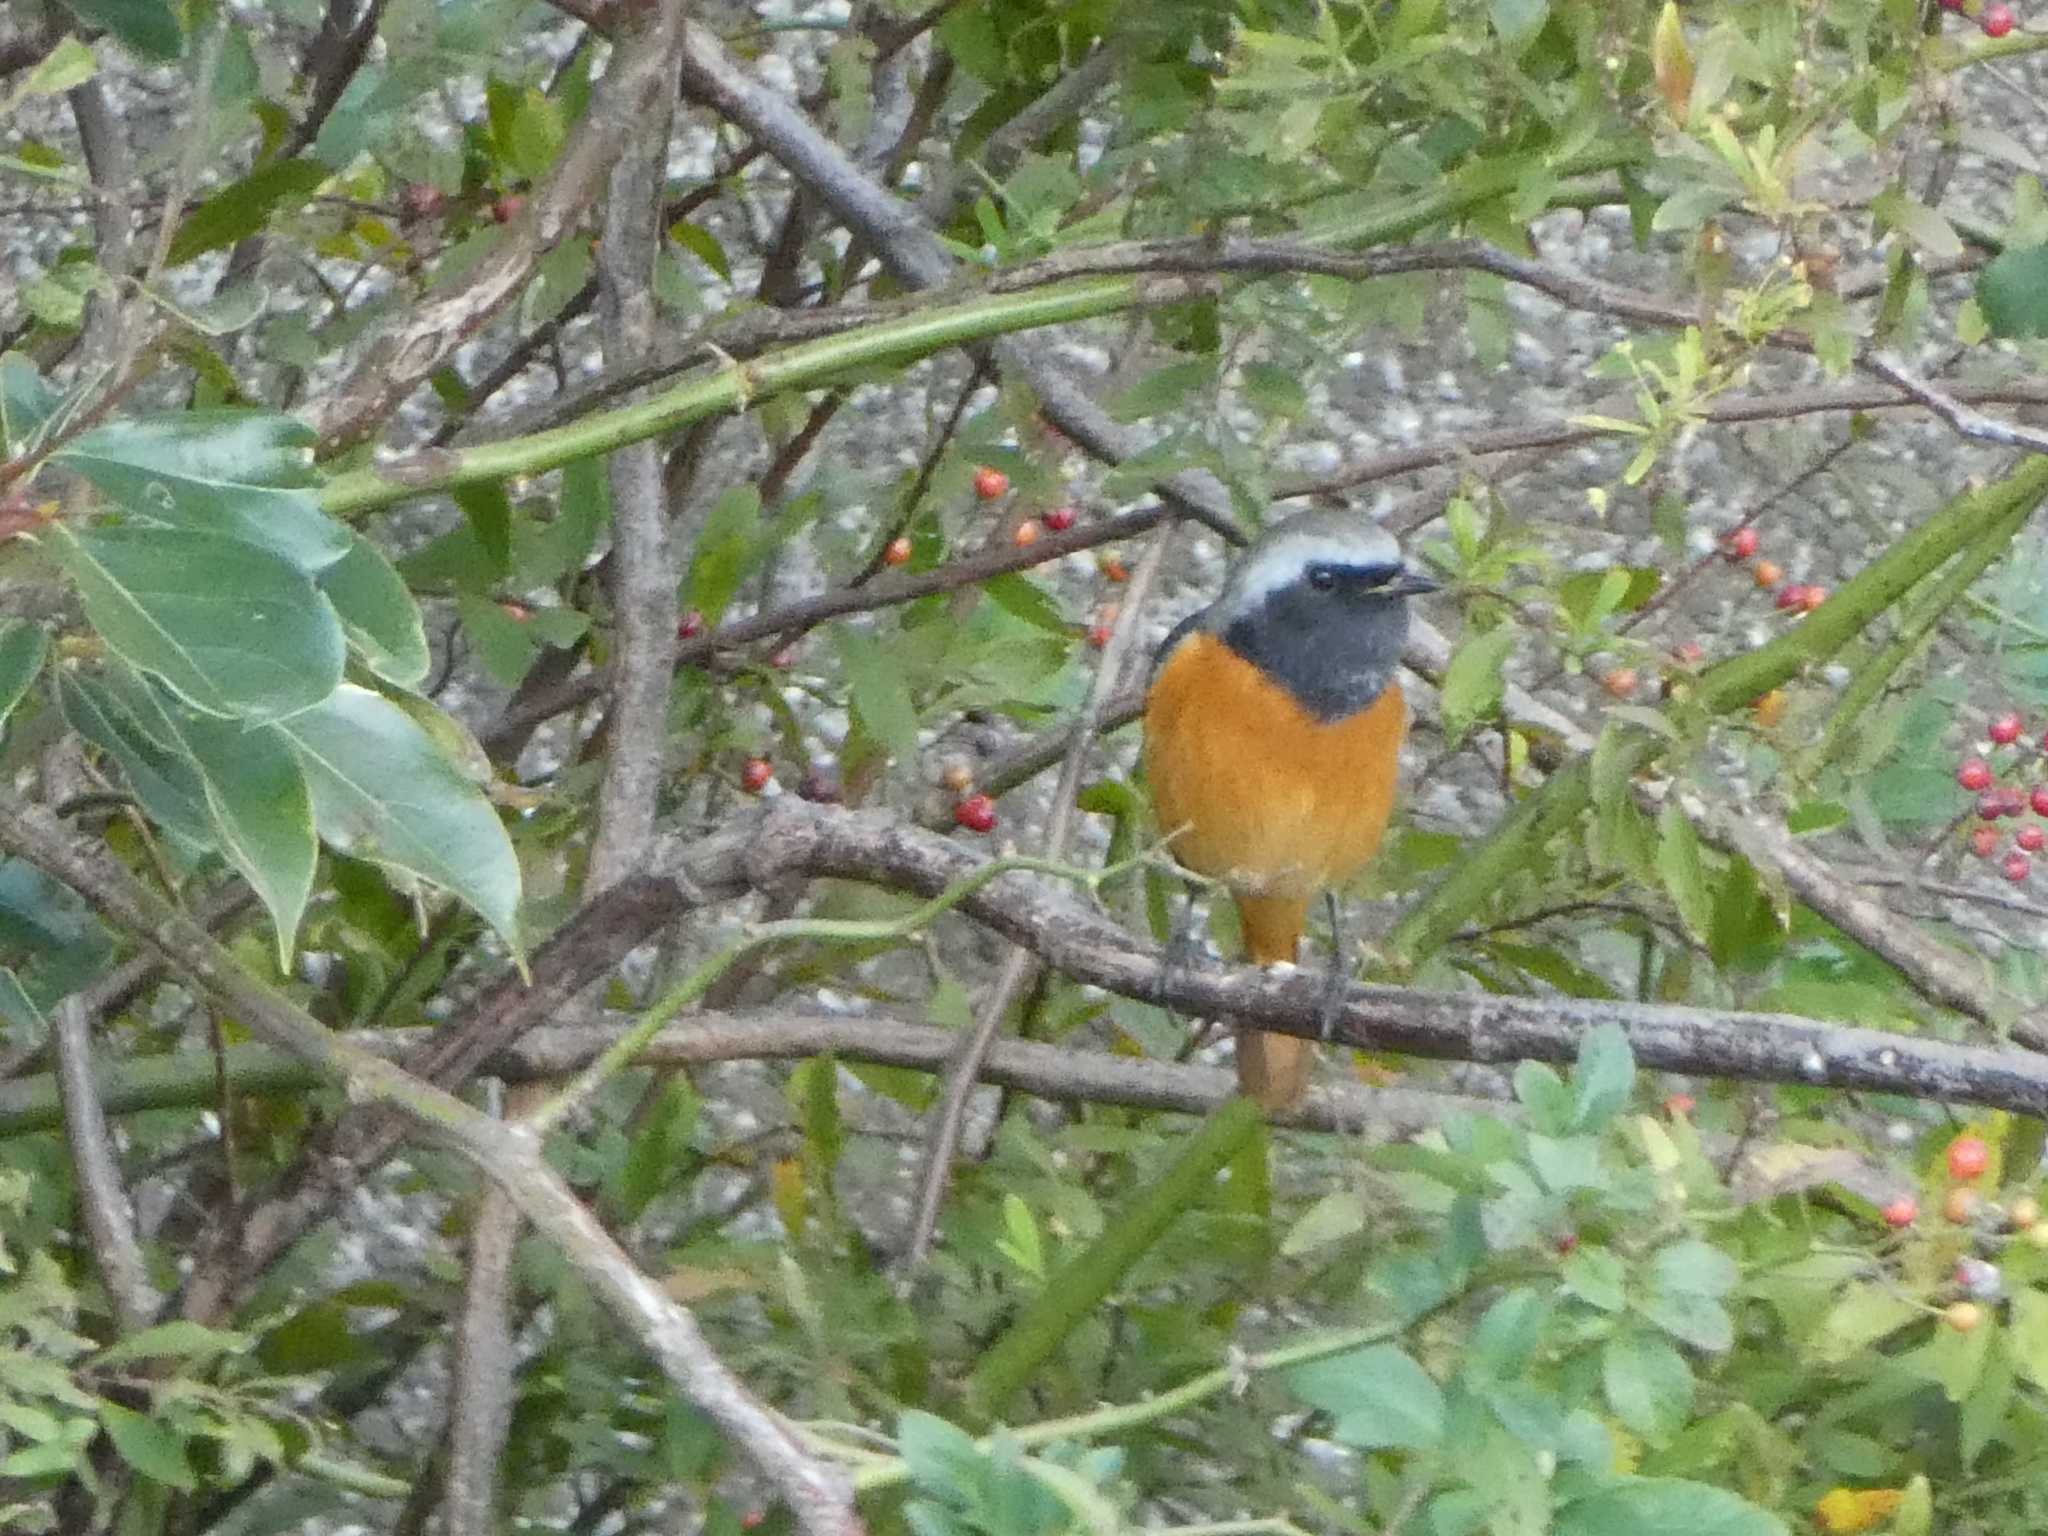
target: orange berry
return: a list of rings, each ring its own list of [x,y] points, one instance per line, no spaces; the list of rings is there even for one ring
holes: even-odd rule
[[[977,497],[985,501],[998,499],[1008,492],[1010,482],[1003,472],[991,466],[980,466],[973,476],[973,488]]]
[[[1756,699],[1751,706],[1753,718],[1758,726],[1767,729],[1775,727],[1783,718],[1789,701],[1783,689],[1773,689]]]
[[[911,540],[907,537],[900,536],[891,540],[884,549],[882,557],[884,565],[899,566],[908,563],[912,557],[913,549]]]
[[[1884,1205],[1880,1214],[1886,1225],[1895,1229],[1901,1229],[1913,1224],[1918,1215],[1918,1204],[1911,1196],[1902,1196]]]
[[[1950,1176],[1959,1181],[1973,1180],[1984,1174],[1989,1162],[1989,1149],[1983,1138],[1973,1135],[1963,1135],[1955,1138],[1947,1147],[1947,1165]]]
[[[1983,1323],[1985,1316],[1984,1308],[1976,1302],[1960,1301],[1947,1306],[1943,1314],[1944,1320],[1950,1328],[1962,1333],[1972,1332]]]
[[[1640,681],[1635,669],[1623,667],[1610,670],[1600,680],[1602,688],[1616,699],[1626,699],[1634,695]]]
[[[756,757],[747,760],[742,769],[740,782],[744,791],[750,794],[758,794],[773,778],[773,766],[766,758]]]
[[[2008,1212],[2009,1222],[2015,1230],[2027,1230],[2033,1228],[2041,1219],[2042,1210],[2039,1201],[2031,1196],[2022,1196],[2011,1203]]]
[[[1753,564],[1752,573],[1755,584],[1760,588],[1767,590],[1776,586],[1783,580],[1784,572],[1778,564],[1767,559],[1759,559]]]
[[[1013,544],[1020,548],[1026,548],[1036,543],[1042,532],[1040,523],[1034,519],[1028,519],[1018,524],[1012,533]]]
[[[1111,583],[1122,583],[1128,580],[1129,570],[1119,554],[1107,553],[1098,560],[1098,568],[1103,577]]]
[[[956,795],[963,795],[972,788],[973,774],[969,765],[962,758],[949,758],[942,768],[940,777],[942,785]]]
[[[1966,1225],[1973,1219],[1982,1202],[1976,1190],[1960,1187],[1949,1191],[1944,1201],[1943,1214],[1946,1221],[1956,1225]]]

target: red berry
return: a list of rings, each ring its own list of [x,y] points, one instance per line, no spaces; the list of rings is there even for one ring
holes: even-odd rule
[[[1568,1231],[1556,1237],[1553,1244],[1555,1251],[1561,1256],[1570,1255],[1579,1245],[1580,1240],[1577,1233],[1573,1231]]]
[[[2036,825],[2028,825],[2019,829],[2015,835],[2015,841],[2020,849],[2031,854],[2037,854],[2048,846],[2048,832]]]
[[[1941,7],[1946,10],[1961,11],[1967,0],[1940,0]]]
[[[1009,488],[1009,479],[1003,472],[990,466],[982,466],[976,470],[973,479],[973,488],[977,497],[985,501],[997,499],[1006,494]]]
[[[677,639],[682,640],[689,640],[700,634],[704,628],[704,617],[700,611],[690,610],[681,617],[677,629]]]
[[[2032,791],[2030,797],[2030,805],[2035,814],[2039,816],[2048,817],[2048,785],[2037,785]]]
[[[2015,851],[2007,855],[2002,864],[2002,874],[2011,883],[2022,883],[2030,876],[2031,862],[2025,853]]]
[[[1887,1226],[1898,1229],[1910,1226],[1917,1219],[1918,1211],[1917,1203],[1911,1196],[1902,1196],[1885,1205],[1881,1211],[1881,1217]]]
[[[1089,627],[1086,637],[1088,644],[1097,650],[1105,649],[1112,636],[1113,630],[1109,624],[1099,623]]]
[[[1997,745],[2010,745],[2018,741],[2023,731],[2023,722],[2017,712],[2006,712],[1993,719],[1987,729],[1988,737]]]
[[[1042,521],[1048,530],[1056,533],[1065,531],[1073,527],[1077,519],[1076,510],[1071,506],[1062,505],[1048,510],[1043,516]]]
[[[1758,559],[1752,567],[1753,580],[1759,588],[1767,590],[1776,586],[1783,580],[1784,574],[1783,569],[1776,563],[1767,559]]]
[[[749,794],[759,793],[773,779],[773,766],[766,758],[756,757],[747,760],[742,769],[740,780],[742,788]]]
[[[518,194],[507,194],[494,201],[490,208],[490,214],[493,220],[501,225],[508,224],[519,217],[523,213],[526,203],[525,198]]]
[[[1775,596],[1774,605],[1780,612],[1806,608],[1809,587],[1799,583],[1790,583],[1779,589]]]
[[[1827,589],[1823,586],[1808,583],[1802,590],[1800,606],[1802,611],[1809,613],[1814,611],[1826,601]]]
[[[1989,1149],[1987,1143],[1979,1136],[1964,1134],[1953,1139],[1947,1149],[1947,1163],[1949,1174],[1953,1179],[1966,1182],[1977,1178],[1985,1172],[1989,1162]]]
[[[1956,779],[1961,788],[1972,792],[1980,792],[1990,788],[1993,781],[1992,771],[1984,759],[1972,757],[1964,761],[1957,770]]]
[[[1026,548],[1038,541],[1041,533],[1041,526],[1036,519],[1027,519],[1019,524],[1012,532],[1013,544],[1019,548]]]
[[[2004,813],[2005,802],[2002,794],[1997,789],[1989,789],[1979,795],[1976,804],[1976,815],[1986,821],[1995,820]]]
[[[908,563],[912,557],[913,549],[911,539],[899,536],[888,543],[883,552],[883,563],[890,566],[900,566]]]
[[[1981,16],[1980,25],[1985,35],[1991,38],[2001,38],[2009,34],[2015,26],[2015,15],[2009,7],[2001,3],[1994,3],[1986,6]]]
[[[1755,554],[1760,545],[1760,536],[1754,528],[1745,526],[1733,530],[1723,539],[1723,547],[1728,558],[1738,561],[1748,559]]]
[[[1624,700],[1634,695],[1640,682],[1637,672],[1630,668],[1617,668],[1605,674],[1601,679],[1601,686],[1613,697]]]
[[[1691,1115],[1696,1107],[1696,1100],[1690,1093],[1676,1092],[1668,1095],[1664,1102],[1664,1108],[1667,1114],[1673,1118],[1677,1118]]]
[[[1971,846],[1974,853],[1981,858],[1990,858],[1997,850],[2000,844],[2000,837],[1996,830],[1987,826],[1980,826],[1973,831],[1971,837]]]
[[[2006,786],[1996,791],[1999,801],[2001,814],[2005,816],[2017,817],[2023,814],[2029,806],[2028,796],[2016,787]]]
[[[1698,641],[1687,640],[1676,646],[1673,651],[1674,659],[1686,666],[1696,666],[1704,659],[1705,649]]]
[[[998,824],[994,800],[988,794],[976,792],[965,797],[955,804],[953,814],[956,824],[965,829],[977,833],[988,833]]]

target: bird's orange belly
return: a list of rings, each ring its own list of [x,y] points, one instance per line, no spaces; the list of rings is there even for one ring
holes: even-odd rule
[[[1159,824],[1179,862],[1247,896],[1305,898],[1358,872],[1376,852],[1392,808],[1406,714],[1400,688],[1392,684],[1364,711],[1333,723],[1318,721],[1288,694],[1213,636],[1197,634],[1177,645],[1160,669],[1147,698],[1145,762]]]

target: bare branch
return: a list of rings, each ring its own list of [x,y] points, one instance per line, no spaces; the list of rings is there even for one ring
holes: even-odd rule
[[[1894,385],[1926,407],[1958,433],[1972,439],[2033,452],[2048,452],[2048,432],[2009,424],[1970,408],[1957,396],[1943,391],[1909,371],[1902,364],[1881,354],[1871,353],[1863,357],[1863,366]]]
[[[523,1222],[516,1205],[497,1185],[487,1185],[478,1199],[469,1236],[463,1302],[456,1328],[450,1368],[446,1474],[443,1486],[442,1519],[446,1536],[493,1536],[502,1529],[498,1473],[511,1423],[517,1363],[511,1325],[512,1261]]]
[[[52,1043],[57,1067],[56,1084],[63,1103],[65,1127],[79,1200],[94,1259],[121,1330],[133,1333],[153,1323],[163,1303],[149,1278],[147,1265],[136,1236],[133,1213],[113,1149],[92,1066],[91,1028],[84,1004],[75,995],[58,1003],[52,1023]]]

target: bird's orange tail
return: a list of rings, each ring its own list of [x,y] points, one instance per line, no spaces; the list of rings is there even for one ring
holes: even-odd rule
[[[1312,1042],[1299,1037],[1252,1030],[1239,1030],[1236,1039],[1236,1068],[1241,1090],[1267,1111],[1285,1110],[1300,1102],[1306,1091],[1314,1055]],[[1257,964],[1295,963],[1306,922],[1308,898],[1238,896],[1236,903],[1248,958]]]

